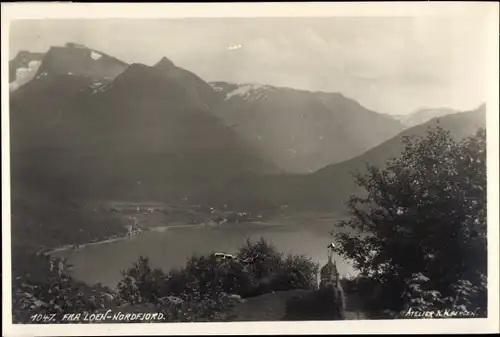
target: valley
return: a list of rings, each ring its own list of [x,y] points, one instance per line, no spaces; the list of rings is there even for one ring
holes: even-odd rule
[[[64,258],[73,266],[71,272],[75,279],[88,284],[101,284],[115,290],[123,271],[133,265],[139,256],[148,256],[152,267],[167,271],[182,268],[191,257],[218,252],[233,254],[248,240],[267,239],[284,256],[295,255],[322,265],[327,262],[327,247],[332,241],[332,234],[344,231],[336,224],[351,217],[346,203],[351,196],[364,194],[352,174],[366,172],[368,164],[381,167],[404,150],[404,138],[424,136],[429,128],[439,126],[450,132],[453,139],[460,140],[471,135],[486,124],[486,108],[484,104],[471,111],[426,110],[405,121],[366,108],[353,99],[336,92],[311,91],[267,85],[208,82],[164,57],[152,65],[124,62],[102,52],[80,45],[69,43],[64,46],[52,47],[44,54],[21,53],[11,64],[19,75],[29,71],[29,77],[13,77],[11,82],[21,79],[10,94],[12,233],[13,275],[37,275],[38,258]],[[349,261],[334,253],[340,277],[346,278],[358,274]],[[47,270],[38,273],[43,280]]]
[[[41,62],[32,78],[11,93],[11,152],[13,231],[13,243],[36,251],[67,245],[79,245],[121,238],[131,230],[168,226],[225,225],[271,221],[318,221],[322,214],[348,217],[344,204],[352,193],[361,193],[351,174],[364,171],[366,163],[381,165],[401,152],[403,137],[423,135],[429,126],[442,125],[458,139],[472,134],[477,128],[485,125],[485,105],[474,111],[455,113],[445,110],[446,115],[406,129],[397,119],[365,108],[355,101],[338,93],[313,92],[266,85],[207,82],[164,57],[152,66],[126,63],[100,51],[70,43],[52,48],[46,53],[21,52],[11,63],[12,69],[23,69],[31,61]],[[440,113],[428,109],[419,113],[428,117]],[[369,132],[364,129],[367,122],[371,127]]]

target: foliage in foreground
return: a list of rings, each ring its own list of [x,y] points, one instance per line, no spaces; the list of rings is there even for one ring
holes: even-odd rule
[[[155,303],[171,321],[196,321],[224,319],[223,313],[228,306],[242,298],[259,295],[273,291],[295,289],[300,288],[312,290],[316,285],[318,266],[305,256],[290,255],[285,256],[262,238],[255,242],[248,240],[244,246],[235,254],[236,259],[228,259],[220,260],[213,254],[205,256],[192,256],[181,270],[173,270],[168,273],[150,267],[148,259],[141,256],[135,265],[123,273],[123,277],[118,286],[120,298],[124,301],[131,304],[147,303]],[[241,263],[238,259],[254,261],[247,264]]]
[[[26,324],[39,323],[61,323],[64,314],[73,313],[89,314],[108,307],[117,305],[118,301],[113,295],[112,290],[99,284],[91,286],[73,279],[68,272],[69,265],[65,264],[66,272],[59,274],[56,270],[50,271],[49,262],[46,257],[41,257],[37,259],[39,269],[39,274],[34,277],[30,275],[13,276],[12,289],[12,297],[13,319],[14,323],[22,323]]]
[[[302,288],[309,289],[316,286],[318,266],[309,259],[303,256],[291,255],[285,256],[276,250],[274,246],[262,239],[255,242],[249,241],[234,255],[238,258],[253,260],[251,264],[243,264],[234,259],[218,260],[214,254],[203,256],[192,256],[182,269],[165,272],[150,266],[148,258],[140,257],[134,265],[123,273],[123,278],[118,285],[118,292],[114,293],[111,289],[98,285],[90,286],[72,279],[67,266],[60,276],[56,270],[50,272],[49,261],[47,257],[36,258],[40,267],[36,278],[26,275],[14,277],[12,290],[13,296],[13,321],[17,323],[60,323],[64,313],[95,313],[106,309],[115,308],[120,311],[146,306],[153,307],[153,312],[163,312],[166,321],[209,321],[226,320],[225,310],[245,297],[258,295],[273,291]],[[46,321],[50,314],[57,314],[54,321]],[[39,316],[42,320],[32,320]]]
[[[333,234],[338,242],[337,253],[354,262],[354,267],[360,271],[360,276],[356,284],[357,290],[374,310],[380,312],[384,310],[396,313],[412,308],[418,310],[463,309],[473,311],[479,308],[481,314],[486,316],[486,261],[487,257],[486,222],[486,156],[485,129],[480,129],[475,136],[456,142],[443,128],[438,127],[428,130],[426,137],[416,139],[406,138],[404,151],[400,157],[389,161],[385,169],[368,166],[368,174],[356,175],[357,183],[368,192],[364,197],[351,197],[348,206],[353,217],[350,221],[343,221],[340,226],[349,227],[354,231]]]

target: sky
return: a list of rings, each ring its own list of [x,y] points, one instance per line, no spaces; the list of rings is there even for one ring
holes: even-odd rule
[[[179,66],[195,73],[206,81],[226,81],[240,83],[257,83],[311,90],[339,92],[378,112],[393,114],[408,114],[420,108],[447,107],[462,110],[473,109],[486,100],[487,58],[486,22],[475,18],[429,17],[343,17],[317,18],[201,18],[179,19],[51,19],[14,21],[10,29],[9,54],[11,60],[20,49],[44,53],[50,46],[76,42],[114,56],[126,62],[152,65],[165,56]]]

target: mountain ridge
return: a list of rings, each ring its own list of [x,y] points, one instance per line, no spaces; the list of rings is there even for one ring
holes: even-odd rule
[[[323,166],[350,158],[398,133],[404,128],[398,121],[363,107],[360,103],[339,93],[317,92],[258,84],[236,84],[219,81],[209,83],[219,97],[219,104],[215,106],[214,112],[230,126],[236,129],[242,137],[251,142],[263,157],[274,162],[285,171],[292,173],[304,173],[311,172]],[[371,125],[370,129],[366,129],[366,124]]]
[[[14,150],[12,158],[16,178],[24,179],[33,174],[47,178],[46,187],[72,181],[74,186],[67,193],[81,194],[87,197],[164,198],[168,196],[178,198],[204,184],[210,184],[240,172],[280,172],[255,154],[239,139],[232,129],[228,128],[207,110],[205,102],[200,101],[195,89],[183,82],[183,77],[170,77],[153,67],[133,63],[106,85],[105,89],[96,91],[90,90],[94,80],[85,74],[57,74],[32,81],[21,88],[12,95],[11,111],[13,116],[11,121]],[[92,169],[100,174],[91,174]]]
[[[344,214],[346,210],[344,203],[351,194],[363,193],[362,189],[356,185],[352,175],[354,172],[365,173],[367,163],[383,168],[388,159],[399,155],[403,149],[403,136],[424,136],[427,129],[438,125],[451,132],[452,137],[457,140],[473,135],[477,129],[486,125],[486,105],[481,105],[477,109],[435,118],[428,122],[405,130],[385,142],[368,150],[360,155],[340,163],[328,165],[310,174],[294,174],[241,177],[216,190],[206,191],[204,193],[222,196],[217,204],[226,204],[231,207],[248,211],[262,209],[277,211],[300,211],[309,210],[336,212],[336,214]]]
[[[30,179],[29,175],[41,177],[41,189],[57,184],[69,194],[83,192],[84,197],[137,198],[179,198],[187,195],[204,195],[200,191],[218,191],[220,183],[223,194],[228,182],[236,182],[227,194],[263,205],[280,203],[310,206],[312,202],[304,201],[300,189],[308,189],[312,199],[319,204],[330,198],[322,185],[315,193],[314,186],[337,178],[328,173],[371,153],[404,132],[401,124],[390,117],[365,108],[358,102],[339,93],[316,92],[256,84],[233,84],[219,81],[207,83],[194,73],[178,67],[165,56],[152,66],[136,63],[126,64],[103,53],[92,56],[93,49],[68,43],[65,47],[53,47],[45,55],[38,74],[51,72],[50,76],[38,76],[11,94],[11,145],[15,179]],[[205,194],[203,202],[217,202],[219,191],[209,195]],[[351,189],[350,178],[343,172],[340,176]],[[90,174],[94,165],[101,176]],[[308,184],[316,179],[324,182]],[[83,59],[83,65],[74,66]],[[54,61],[64,59],[61,65]]]

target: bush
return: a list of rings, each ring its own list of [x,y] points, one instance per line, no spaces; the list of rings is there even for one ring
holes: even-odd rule
[[[230,300],[231,294],[235,294],[244,297],[253,296],[277,290],[286,290],[300,288],[310,289],[315,287],[319,266],[304,256],[289,255],[285,258],[275,247],[262,238],[255,242],[249,240],[235,253],[236,258],[254,260],[249,264],[244,264],[235,259],[218,260],[213,253],[206,256],[192,256],[181,270],[172,270],[167,274],[149,267],[148,259],[141,257],[134,267],[123,273],[124,277],[119,284],[119,292],[122,299],[131,304],[150,302],[158,306],[170,321],[187,321],[224,320],[224,310],[234,301]],[[179,300],[171,301],[167,299],[173,295]]]
[[[250,292],[241,294],[243,296],[254,296],[274,291],[295,289],[299,288],[310,289],[316,287],[319,266],[310,259],[303,255],[288,255],[286,258],[282,253],[278,252],[275,246],[269,243],[263,238],[255,242],[247,240],[245,245],[239,249],[238,256],[243,259],[253,259],[254,261],[248,268],[248,272],[254,282],[254,286]]]
[[[473,285],[469,280],[459,280],[450,286],[451,292],[449,296],[444,297],[442,293],[433,289],[429,278],[421,273],[415,273],[412,277],[406,280],[407,290],[403,293],[403,297],[408,304],[408,308],[417,308],[420,310],[434,311],[442,309],[446,309],[463,311],[473,311],[478,310],[478,314],[484,317],[487,315],[486,307],[480,307],[476,305],[479,303],[486,303],[486,288],[485,279],[479,285]]]
[[[194,256],[189,259],[185,267],[179,271],[175,271],[170,273],[172,279],[169,283],[177,284],[175,294],[198,292],[202,294],[213,295],[215,296],[221,292],[241,294],[253,285],[252,277],[241,264],[235,261],[218,261],[215,256],[212,254],[207,256]],[[179,288],[180,282],[184,283]]]
[[[308,289],[317,289],[317,277],[319,270],[319,265],[315,263],[309,258],[304,255],[293,255],[289,254],[283,262],[283,273],[288,279],[288,283],[291,289],[299,288]]]
[[[130,304],[153,303],[163,294],[166,276],[161,269],[152,269],[149,265],[149,259],[141,256],[132,268],[130,268],[126,271],[122,272],[123,278],[118,285],[118,292],[121,299]]]
[[[450,305],[447,299],[454,298],[451,303],[467,303],[474,307],[486,308],[486,264],[487,254],[486,231],[486,156],[485,129],[480,129],[475,136],[456,143],[447,131],[438,127],[428,130],[427,136],[418,139],[406,138],[404,151],[401,156],[390,161],[383,170],[369,165],[367,174],[356,176],[358,184],[367,190],[366,197],[353,197],[347,202],[353,219],[342,222],[341,226],[351,227],[354,231],[334,234],[339,244],[336,250],[340,255],[352,261],[361,274],[361,289],[373,305],[378,304],[378,310],[387,309],[397,312],[411,306],[415,309]]]

